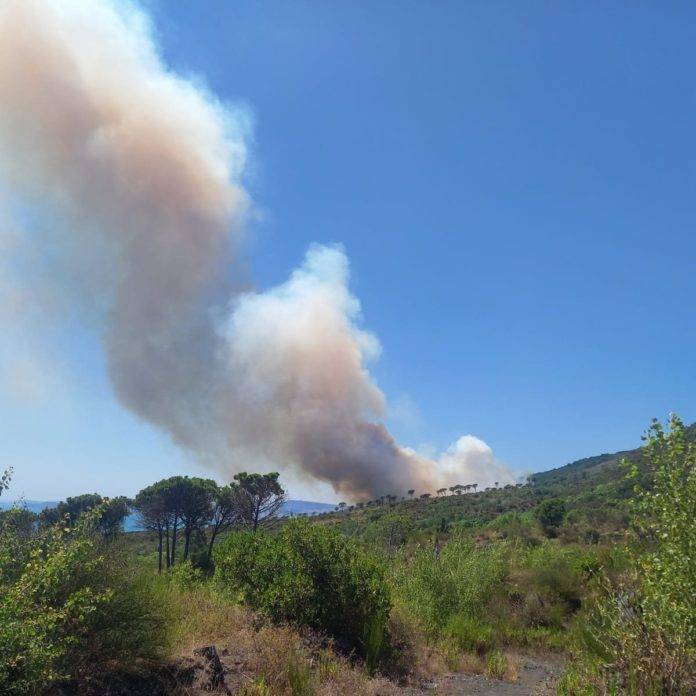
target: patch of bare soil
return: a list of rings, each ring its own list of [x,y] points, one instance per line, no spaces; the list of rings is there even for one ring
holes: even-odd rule
[[[561,662],[553,662],[521,657],[518,679],[514,682],[509,682],[493,679],[483,675],[475,675],[459,673],[446,675],[432,680],[423,686],[421,694],[434,693],[440,696],[472,695],[481,696],[549,696],[556,693],[556,684],[564,671]]]

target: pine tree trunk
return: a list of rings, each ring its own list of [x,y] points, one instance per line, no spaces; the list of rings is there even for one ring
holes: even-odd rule
[[[165,527],[166,554],[166,566],[168,570],[171,565],[170,549],[169,526],[168,522]]]
[[[171,566],[175,565],[175,557],[177,536],[178,520],[175,520],[173,524],[172,536],[171,559]]]
[[[208,548],[208,556],[207,554],[208,561],[210,561],[212,557],[212,553],[215,539],[216,537],[217,531],[214,527],[211,532],[211,536]]]
[[[184,530],[185,538],[184,556],[183,557],[184,561],[187,559],[189,554],[190,540],[192,529],[187,525]]]

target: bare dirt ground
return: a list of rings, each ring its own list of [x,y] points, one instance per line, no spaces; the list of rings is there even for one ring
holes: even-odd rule
[[[562,665],[558,662],[552,662],[529,658],[521,658],[521,662],[518,679],[514,682],[507,682],[489,678],[483,675],[474,675],[459,673],[446,675],[434,679],[423,687],[422,694],[437,694],[437,696],[457,696],[467,694],[482,696],[544,696],[556,693],[556,684],[563,671]]]

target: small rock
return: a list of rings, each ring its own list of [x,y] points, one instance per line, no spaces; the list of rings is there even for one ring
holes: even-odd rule
[[[212,645],[194,649],[193,654],[201,659],[203,663],[200,667],[200,673],[196,675],[196,686],[200,688],[204,691],[219,691],[227,694],[231,694],[225,683],[223,666],[221,662],[215,646]]]

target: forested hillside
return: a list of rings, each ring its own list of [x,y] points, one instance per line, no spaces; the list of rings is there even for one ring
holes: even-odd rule
[[[436,492],[418,492],[385,495],[377,499],[339,507],[330,512],[316,515],[322,522],[340,525],[345,533],[374,535],[381,520],[388,515],[402,515],[410,534],[421,539],[434,535],[444,536],[463,530],[472,530],[485,537],[491,529],[502,529],[508,524],[535,527],[532,512],[542,501],[562,498],[566,512],[557,532],[567,541],[620,536],[626,529],[628,522],[627,500],[632,494],[634,482],[627,479],[628,465],[635,463],[642,478],[648,475],[642,447],[583,458],[551,470],[530,475],[522,483],[478,489],[466,483]],[[684,429],[688,441],[696,440],[696,423]]]

